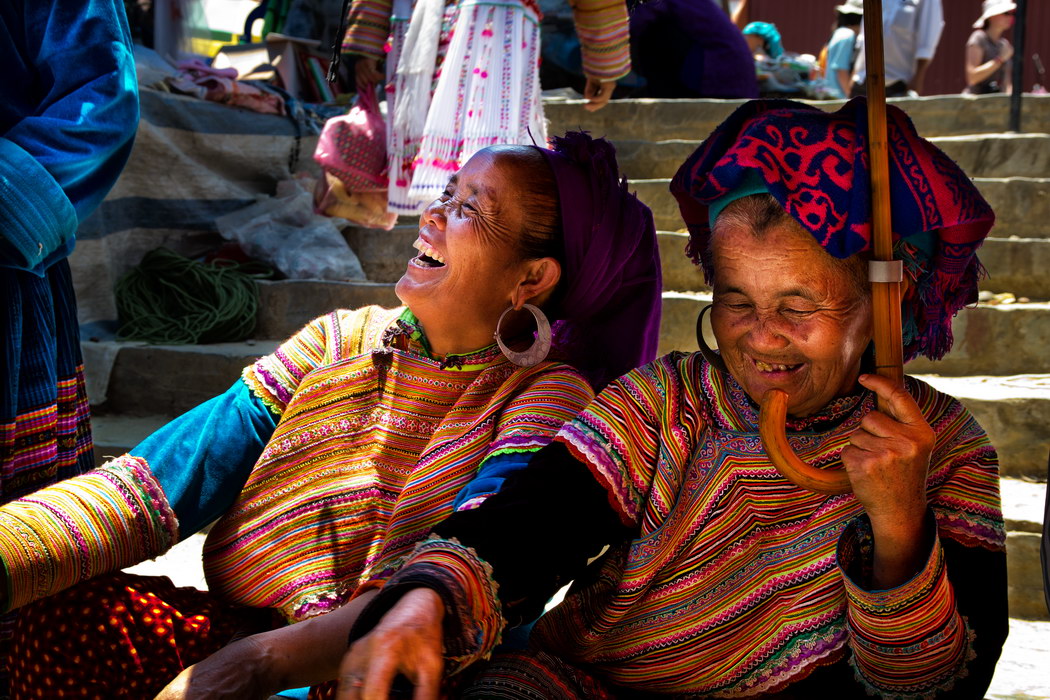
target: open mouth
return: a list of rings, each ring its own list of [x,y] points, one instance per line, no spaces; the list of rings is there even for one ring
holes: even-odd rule
[[[763,373],[775,373],[790,372],[795,370],[802,366],[801,364],[790,364],[768,363],[755,359],[753,361],[757,370]]]
[[[442,255],[431,246],[421,239],[417,239],[413,244],[414,248],[419,251],[419,255],[412,259],[412,262],[422,267],[431,268],[439,268],[445,266],[445,261]]]

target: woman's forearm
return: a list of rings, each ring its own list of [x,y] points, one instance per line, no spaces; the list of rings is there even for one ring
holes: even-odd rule
[[[980,83],[992,76],[1002,65],[997,59],[992,59],[979,65],[973,66],[967,64],[967,81],[970,86]]]
[[[277,690],[316,685],[337,678],[339,666],[346,651],[349,633],[360,612],[378,592],[373,590],[359,596],[337,610],[286,627],[253,636],[259,647],[259,653],[266,658],[264,672],[273,688]]]

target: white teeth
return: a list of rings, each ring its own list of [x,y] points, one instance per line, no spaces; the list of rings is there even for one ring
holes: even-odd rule
[[[421,239],[417,239],[412,245],[423,254],[444,265],[445,261],[444,258],[434,249]]]

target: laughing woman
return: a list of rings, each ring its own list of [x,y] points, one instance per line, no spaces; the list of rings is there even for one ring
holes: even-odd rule
[[[482,149],[452,178],[445,193],[422,212],[414,257],[396,288],[404,307],[336,311],[314,321],[274,352],[248,367],[230,390],[179,418],[124,455],[90,473],[0,508],[0,557],[7,573],[3,594],[7,608],[26,605],[16,632],[13,687],[22,697],[47,688],[74,689],[89,696],[151,697],[160,690],[164,698],[267,698],[276,691],[334,679],[348,631],[361,605],[434,525],[455,511],[477,507],[590,400],[603,382],[654,356],[659,319],[660,270],[652,215],[620,181],[611,145],[572,133],[548,149],[514,146]],[[174,588],[167,579],[107,573],[154,556],[218,518],[204,546],[209,592]]]

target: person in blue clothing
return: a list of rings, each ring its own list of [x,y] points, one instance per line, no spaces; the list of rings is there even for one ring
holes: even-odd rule
[[[78,223],[94,210],[115,182],[129,154],[138,120],[138,100],[131,39],[121,0],[11,0],[0,3],[0,61],[5,75],[0,80],[0,305],[0,486],[0,504],[94,467],[74,294],[67,259],[73,248]],[[0,619],[0,694],[5,692],[6,645],[13,619],[9,614]]]
[[[827,46],[826,65],[823,84],[824,96],[834,99],[845,99],[849,96],[852,70],[854,63],[857,38],[863,16],[863,0],[848,0],[835,8],[837,15],[837,25]]]

